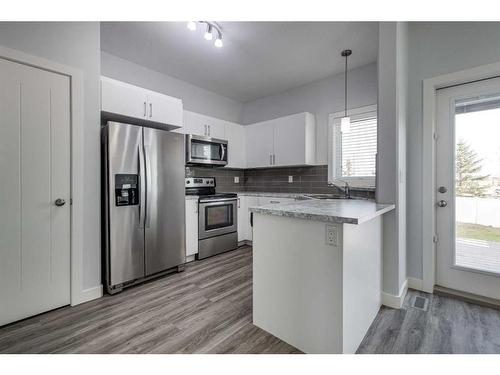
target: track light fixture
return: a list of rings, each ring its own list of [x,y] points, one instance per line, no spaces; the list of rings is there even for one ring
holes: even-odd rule
[[[207,26],[204,33],[204,40],[210,41],[214,39],[214,33],[216,33],[214,44],[215,47],[219,48],[223,47],[223,36],[221,27],[217,23],[209,21],[188,21],[187,24],[187,28],[192,31],[196,31],[198,23],[199,24]]]

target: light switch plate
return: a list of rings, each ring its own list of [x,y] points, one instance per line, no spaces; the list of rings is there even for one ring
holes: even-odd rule
[[[239,183],[239,178],[240,177],[236,176],[234,178],[234,183],[237,184]]]
[[[288,177],[288,183],[293,183],[293,177],[294,176],[290,175]]]

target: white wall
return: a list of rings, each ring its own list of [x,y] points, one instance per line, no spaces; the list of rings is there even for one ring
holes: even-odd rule
[[[408,276],[421,279],[422,273],[422,175],[430,171],[423,171],[422,164],[422,147],[423,143],[422,132],[422,80],[440,75],[491,63],[500,61],[500,23],[496,22],[470,23],[449,22],[427,23],[409,23],[409,39],[408,94],[408,102],[407,185],[407,228],[407,241],[408,249],[407,254]]]
[[[402,22],[382,22],[379,26],[379,53],[378,66],[379,70],[378,103],[378,141],[377,188],[376,193],[377,201],[383,203],[395,203],[396,209],[384,216],[383,230],[384,234],[383,239],[384,244],[383,253],[383,291],[393,295],[399,295],[406,279],[406,186],[404,177],[406,173],[406,141],[407,53],[407,24]]]
[[[344,110],[344,73],[337,75],[331,76],[324,79],[277,94],[258,99],[251,102],[243,103],[243,124],[248,124],[306,111],[315,114],[316,118],[317,164],[327,164],[328,146],[327,142],[328,128],[328,114]],[[377,67],[374,63],[349,71],[349,107],[354,108],[377,103]]]
[[[234,122],[241,123],[242,119],[242,103],[188,83],[167,75],[149,69],[105,52],[101,52],[101,71],[102,75],[172,96],[183,100],[184,109],[206,115]]]
[[[100,64],[100,33],[99,22],[77,22],[73,23],[59,22],[38,22],[22,23],[0,22],[0,45],[80,69],[84,75],[84,176],[86,183],[83,189],[84,210],[83,257],[83,285],[84,289],[95,287],[101,284],[100,265],[101,261],[100,242],[100,132],[100,93],[99,86]]]

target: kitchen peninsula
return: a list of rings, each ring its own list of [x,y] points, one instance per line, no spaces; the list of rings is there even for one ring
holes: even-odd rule
[[[286,342],[307,353],[354,353],[376,315],[381,305],[382,251],[382,215],[394,209],[394,205],[382,205],[369,200],[341,199],[313,199],[289,203],[251,207],[253,217],[253,323]]]

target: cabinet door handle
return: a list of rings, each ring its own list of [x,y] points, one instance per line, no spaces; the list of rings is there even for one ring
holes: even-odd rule
[[[275,165],[275,154],[273,154],[273,165]]]
[[[150,109],[150,113],[149,117],[152,118],[153,111],[152,107],[152,103],[149,103]]]
[[[147,105],[145,100],[144,102],[144,117],[148,116],[147,115]]]
[[[208,136],[211,136],[211,125],[208,125]]]
[[[271,200],[270,203],[273,204],[278,204],[282,202],[278,201]]]
[[[272,154],[270,154],[270,165],[272,165]]]
[[[238,198],[237,201],[237,208],[240,208],[240,198]]]
[[[205,123],[204,128],[204,135],[207,136],[208,136],[208,133],[207,126]]]
[[[199,212],[199,208],[198,203],[196,203],[195,208],[195,213],[198,214]]]

